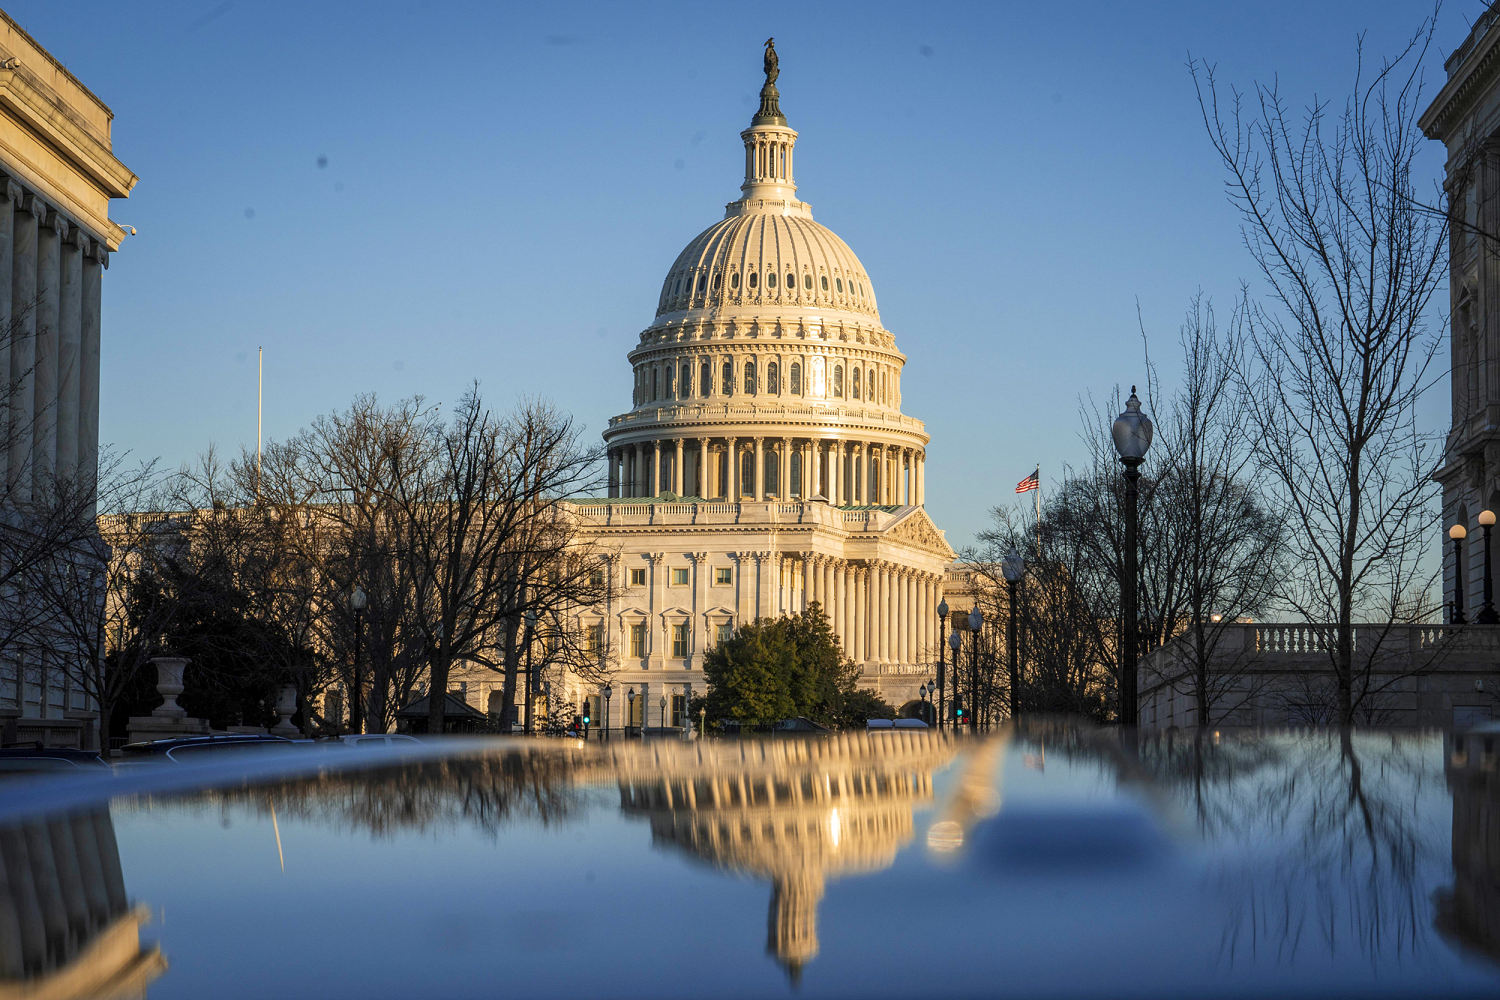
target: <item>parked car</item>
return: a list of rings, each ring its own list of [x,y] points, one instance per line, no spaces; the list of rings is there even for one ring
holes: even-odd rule
[[[376,733],[374,734],[349,734],[318,741],[319,743],[371,749],[403,745],[415,745],[422,742],[409,734]]]
[[[167,760],[175,762],[195,761],[204,756],[269,749],[285,749],[293,746],[293,741],[282,737],[265,734],[214,733],[200,736],[175,738],[127,744],[121,747],[122,763],[140,763],[156,760]]]
[[[0,748],[0,778],[17,774],[62,773],[99,768],[107,768],[108,764],[97,751],[63,748],[52,748],[34,745],[28,746]]]

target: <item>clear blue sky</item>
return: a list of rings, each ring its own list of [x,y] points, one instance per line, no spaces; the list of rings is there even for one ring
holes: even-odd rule
[[[1253,277],[1185,69],[1189,53],[1217,63],[1222,80],[1242,84],[1278,76],[1287,95],[1343,97],[1352,78],[1355,34],[1367,29],[1370,52],[1394,52],[1429,10],[1423,2],[790,4],[764,11],[744,4],[113,2],[13,0],[6,9],[115,111],[115,152],[142,180],[113,217],[140,230],[114,258],[106,279],[101,440],[175,466],[212,444],[230,453],[255,443],[256,346],[266,347],[266,437],[280,438],[365,391],[451,401],[476,377],[498,407],[530,392],[553,398],[595,434],[631,401],[626,353],[652,318],[662,278],[679,249],[739,194],[742,129],[755,107],[763,39],[777,37],[783,109],[799,138],[798,191],[866,263],[887,326],[907,355],[904,410],[928,422],[928,508],[956,545],[966,544],[1039,460],[1045,487],[1065,462],[1079,460],[1077,400],[1142,378],[1137,302],[1158,359],[1166,359],[1187,300],[1200,288],[1227,311],[1240,279]],[[1441,85],[1441,61],[1484,5],[1474,0],[1446,4],[1428,66],[1429,93]],[[1442,151],[1433,143],[1424,168],[1438,178]],[[1430,426],[1448,426],[1440,388]]]

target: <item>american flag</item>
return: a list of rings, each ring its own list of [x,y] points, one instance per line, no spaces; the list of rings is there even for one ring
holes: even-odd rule
[[[1021,494],[1032,491],[1039,490],[1039,466],[1038,469],[1017,484],[1015,491],[1017,494]]]

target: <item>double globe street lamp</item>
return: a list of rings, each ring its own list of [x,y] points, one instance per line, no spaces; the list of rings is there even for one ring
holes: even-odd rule
[[[610,710],[610,700],[612,696],[612,685],[607,682],[603,689],[602,693],[604,701],[604,714],[603,739],[608,740],[609,736]]]
[[[359,585],[355,583],[349,595],[349,606],[353,614],[354,625],[353,676],[353,690],[350,702],[350,717],[351,729],[356,733],[362,733],[364,729],[361,666],[361,644],[362,636],[361,619],[368,602],[367,595]]]
[[[936,608],[940,625],[939,662],[937,674],[938,706],[937,724],[939,729],[943,728],[945,716],[944,695],[947,651],[947,636],[946,632],[949,619],[950,609],[944,597]]]
[[[953,697],[952,701],[953,717],[952,724],[956,732],[960,731],[962,720],[962,709],[959,690],[960,686],[959,652],[961,645],[961,638],[956,628],[948,637],[948,645],[953,655]]]
[[[1133,385],[1123,412],[1113,422],[1112,438],[1124,469],[1125,487],[1124,578],[1122,582],[1122,628],[1121,673],[1119,681],[1119,721],[1122,726],[1135,727],[1138,721],[1137,684],[1137,540],[1139,468],[1152,441],[1153,424],[1143,411]]]
[[[979,699],[979,634],[983,621],[982,614],[976,604],[971,610],[968,616],[968,623],[971,634],[970,651],[970,725],[977,734]]]
[[[1009,613],[1007,642],[1009,666],[1009,707],[1012,724],[1018,718],[1020,709],[1020,687],[1017,634],[1019,609],[1017,599],[1017,586],[1024,575],[1025,561],[1013,546],[1002,561],[1002,571],[1008,585]]]

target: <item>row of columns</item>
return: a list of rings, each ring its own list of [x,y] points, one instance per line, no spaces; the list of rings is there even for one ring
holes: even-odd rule
[[[831,400],[900,408],[900,366],[883,363],[863,363],[851,357],[848,361],[816,355],[759,354],[750,356],[721,355],[638,364],[634,369],[633,405],[730,399]]]
[[[920,505],[924,503],[925,451],[915,447],[889,444],[755,436],[748,438],[677,438],[611,446],[608,450],[608,484],[610,498],[655,497],[665,492],[723,500],[810,499],[820,497],[834,504]],[[748,459],[750,476],[743,476]]]
[[[46,499],[58,481],[78,481],[88,488],[97,472],[98,440],[101,277],[108,260],[108,249],[16,181],[0,176],[0,339],[0,384],[8,396],[0,416],[0,479],[12,504]]]
[[[914,663],[930,659],[937,642],[936,608],[941,598],[943,576],[885,560],[856,563],[837,557],[805,552],[800,559],[805,604],[816,603],[822,607],[848,656],[857,663]]]

